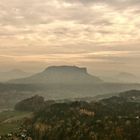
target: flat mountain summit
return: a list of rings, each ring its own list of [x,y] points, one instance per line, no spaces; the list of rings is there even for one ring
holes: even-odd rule
[[[26,78],[17,79],[15,80],[11,80],[10,83],[29,84],[29,83],[32,84],[38,83],[45,84],[81,84],[97,83],[101,83],[102,81],[101,79],[95,76],[91,75],[87,72],[87,68],[83,67],[71,66],[50,66],[43,71],[39,73],[38,73]]]

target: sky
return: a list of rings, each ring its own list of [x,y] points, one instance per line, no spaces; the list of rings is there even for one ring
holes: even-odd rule
[[[74,65],[87,67],[91,73],[100,73],[129,72],[139,74],[140,68],[140,0],[0,0],[0,71],[5,71],[11,69],[18,68],[27,71],[38,71],[52,65]]]

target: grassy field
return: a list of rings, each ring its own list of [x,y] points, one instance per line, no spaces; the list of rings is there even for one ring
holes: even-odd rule
[[[20,126],[21,122],[22,119],[31,115],[31,114],[30,112],[26,112],[12,111],[4,111],[0,113],[0,135],[6,134],[11,132],[15,132]]]

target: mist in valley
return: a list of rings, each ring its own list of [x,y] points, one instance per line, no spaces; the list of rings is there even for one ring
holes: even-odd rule
[[[10,0],[1,0],[0,3],[0,92],[0,140],[140,140],[140,62],[140,15],[140,2],[137,0],[124,0],[126,1],[114,0],[111,1],[107,0],[53,0],[49,1],[43,0]]]

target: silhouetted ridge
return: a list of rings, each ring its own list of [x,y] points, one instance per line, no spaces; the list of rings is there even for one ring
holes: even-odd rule
[[[17,110],[24,111],[30,111],[39,110],[42,106],[43,108],[44,102],[44,98],[40,96],[36,95],[36,96],[23,100],[20,102],[19,102],[15,105],[15,109]]]
[[[121,98],[122,97],[126,97],[124,98],[128,97],[126,98],[139,99],[140,101],[140,90],[131,90],[124,92],[120,93]]]

